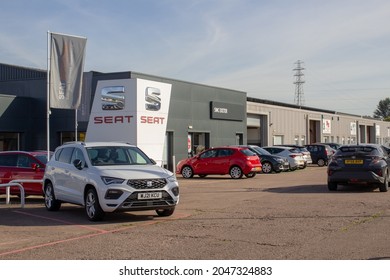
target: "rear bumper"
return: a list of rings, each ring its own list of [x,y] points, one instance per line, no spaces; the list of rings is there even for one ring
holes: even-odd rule
[[[384,177],[379,176],[373,172],[371,171],[357,172],[333,171],[334,173],[330,175],[328,175],[328,182],[335,183],[341,183],[339,184],[346,183],[344,184],[353,183],[351,184],[356,183],[356,184],[361,183],[373,184],[378,183],[383,183],[384,181]]]
[[[262,167],[260,166],[255,166],[257,167],[252,167],[251,171],[249,172],[261,173],[262,171]]]

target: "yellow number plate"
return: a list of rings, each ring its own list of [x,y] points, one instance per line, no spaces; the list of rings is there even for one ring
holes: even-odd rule
[[[363,160],[361,159],[356,159],[352,160],[345,160],[345,164],[363,164]]]

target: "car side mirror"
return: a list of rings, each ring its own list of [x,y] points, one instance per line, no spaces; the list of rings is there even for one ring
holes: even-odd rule
[[[32,163],[31,166],[31,167],[34,171],[38,171],[40,167],[40,165],[36,163]]]
[[[73,162],[73,164],[76,168],[80,170],[83,169],[83,162],[79,159],[75,159]]]
[[[150,159],[152,163],[152,164],[156,165],[156,161],[154,159]]]

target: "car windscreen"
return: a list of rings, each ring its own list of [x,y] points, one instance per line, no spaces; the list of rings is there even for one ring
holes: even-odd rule
[[[101,146],[97,147],[86,147],[88,156],[93,166],[110,165],[137,165],[154,164],[150,158],[137,147],[119,146]]]
[[[35,157],[41,162],[44,164],[48,163],[47,162],[47,155],[36,155]]]
[[[260,147],[256,146],[257,147],[250,147],[260,155],[271,155],[271,153],[270,153],[266,150]]]

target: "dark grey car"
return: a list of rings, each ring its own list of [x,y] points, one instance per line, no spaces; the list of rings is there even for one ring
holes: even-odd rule
[[[378,185],[381,192],[387,192],[389,183],[389,174],[390,158],[388,153],[382,146],[374,144],[362,144],[360,145],[349,145],[340,147],[330,161],[328,167],[328,189],[332,191],[337,190],[338,184],[351,184]]]
[[[274,172],[278,173],[282,171],[288,171],[289,169],[289,163],[287,159],[287,158],[275,155],[273,155],[264,149],[258,146],[254,145],[248,145],[249,149],[257,154],[260,158],[262,165],[262,169],[263,173],[270,173]]]

